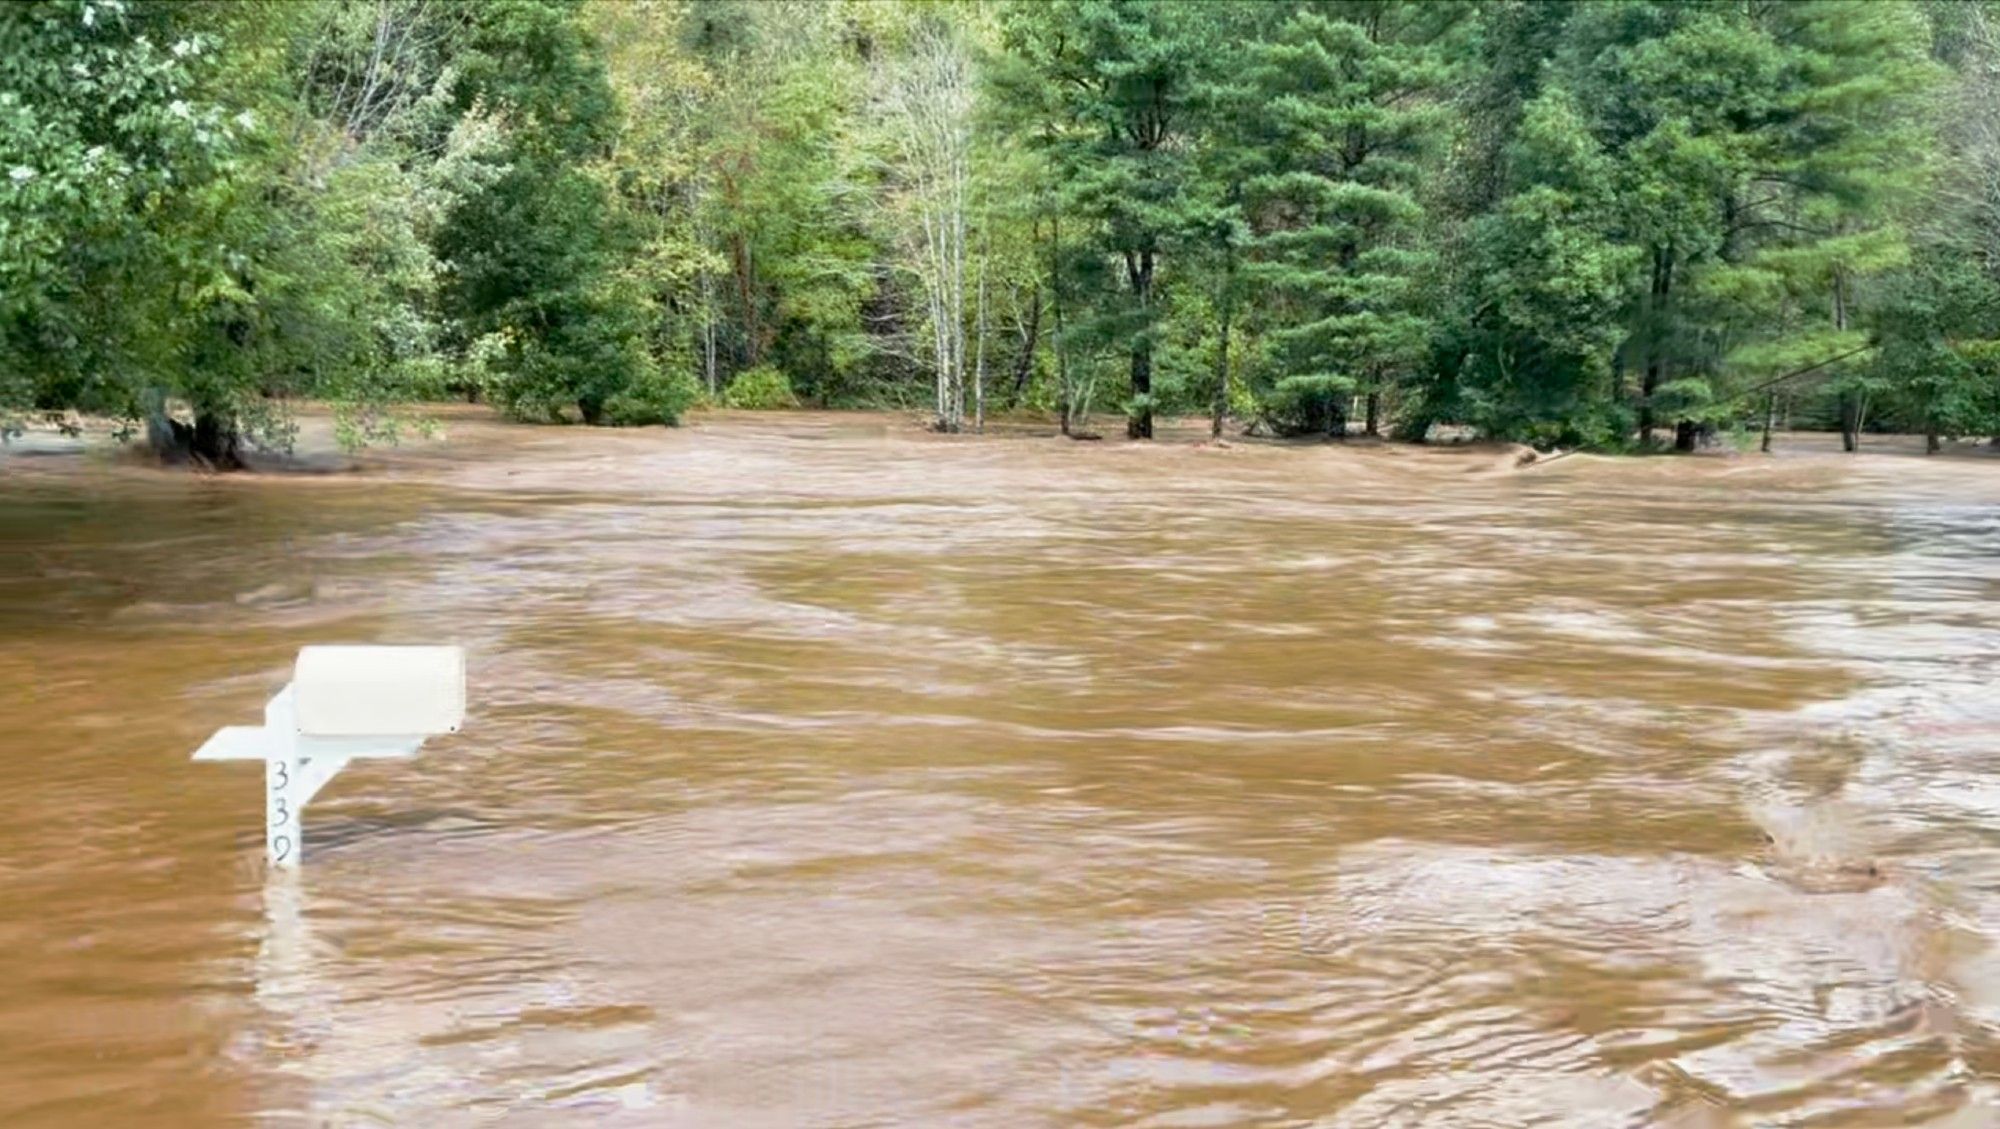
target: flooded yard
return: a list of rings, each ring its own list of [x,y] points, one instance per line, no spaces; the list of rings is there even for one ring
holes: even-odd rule
[[[224,1125],[1046,1126],[1984,1125],[2000,1114],[2000,460],[1892,457],[1570,459],[1517,472],[1496,453],[1391,447],[1142,445],[925,436],[886,416],[719,418],[679,431],[528,430],[467,421],[449,442],[375,460],[359,475],[194,477],[46,457],[0,481],[0,797],[0,1123],[10,1126]],[[306,642],[459,642],[470,654],[471,716],[413,761],[356,764],[312,806],[303,871],[266,880],[255,769],[186,760],[214,727],[252,721]]]

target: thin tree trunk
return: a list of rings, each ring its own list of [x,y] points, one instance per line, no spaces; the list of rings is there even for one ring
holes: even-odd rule
[[[1850,394],[1842,394],[1842,424],[1843,450],[1850,453],[1858,451],[1865,410],[1865,392],[1858,390]],[[1848,318],[1844,270],[1836,264],[1832,272],[1832,291],[1831,312],[1834,329],[1838,332],[1846,330]]]
[[[966,225],[963,176],[955,160],[948,165],[952,175],[951,210],[951,301],[954,374],[953,431],[961,430],[965,413],[965,305],[964,296]]]
[[[1211,439],[1221,439],[1228,407],[1229,391],[1229,354],[1231,323],[1233,310],[1233,282],[1227,280],[1220,311],[1219,336],[1215,393],[1212,407],[1211,430]]]
[[[1641,395],[1638,416],[1638,437],[1641,448],[1651,448],[1655,420],[1652,399],[1658,387],[1666,381],[1667,368],[1663,355],[1661,338],[1672,285],[1673,257],[1669,248],[1655,248],[1647,336],[1647,364],[1642,376]]]
[[[1027,321],[1021,331],[1022,347],[1015,360],[1012,386],[1008,400],[1009,408],[1017,407],[1023,395],[1032,370],[1040,333],[1040,322],[1042,302],[1040,289],[1037,285],[1031,287]]]
[[[1767,393],[1767,398],[1763,431],[1760,441],[1760,452],[1768,454],[1772,451],[1773,432],[1777,424],[1778,412],[1778,400],[1777,393],[1774,389]]]
[[[990,255],[990,242],[986,224],[982,223],[978,286],[976,298],[976,332],[974,386],[974,432],[983,435],[985,400],[985,382],[986,348],[988,332],[988,262]]]
[[[1061,433],[1066,437],[1072,435],[1072,416],[1074,404],[1074,390],[1067,355],[1067,343],[1063,322],[1059,211],[1051,217],[1051,311],[1054,324],[1054,338],[1052,344],[1055,354],[1058,373],[1061,427]]]
[[[739,232],[732,237],[732,259],[735,269],[739,302],[741,307],[745,330],[745,362],[747,367],[754,367],[759,363],[761,355],[761,328],[757,317],[754,299],[751,254],[747,240]]]
[[[1139,337],[1134,341],[1131,352],[1130,375],[1133,398],[1137,409],[1128,419],[1128,438],[1150,440],[1153,436],[1153,409],[1151,401],[1153,352],[1150,326],[1143,326]],[[1154,269],[1154,253],[1150,248],[1127,254],[1128,273],[1137,303],[1142,311],[1149,309],[1152,290]]]
[[[701,271],[703,359],[705,380],[710,401],[715,401],[719,395],[713,283],[709,270],[704,266]]]
[[[719,397],[719,377],[717,361],[716,308],[715,288],[713,273],[707,263],[708,256],[704,253],[699,276],[702,310],[702,342],[704,375],[710,401],[714,403]],[[705,253],[709,244],[709,235],[705,228],[697,228],[697,242]]]
[[[1365,433],[1371,437],[1379,437],[1379,408],[1380,396],[1379,391],[1371,390],[1366,394],[1365,405]]]

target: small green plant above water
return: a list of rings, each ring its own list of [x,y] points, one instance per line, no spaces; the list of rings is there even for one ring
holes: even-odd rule
[[[783,372],[770,365],[762,365],[740,372],[723,392],[723,405],[730,408],[756,410],[772,410],[799,407],[790,381]]]

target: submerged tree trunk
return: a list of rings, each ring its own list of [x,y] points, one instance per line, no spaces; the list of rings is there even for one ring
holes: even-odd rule
[[[1132,345],[1130,373],[1134,410],[1128,418],[1128,438],[1136,440],[1153,438],[1153,407],[1151,399],[1153,348],[1150,326],[1144,326]],[[1155,260],[1153,250],[1147,249],[1126,255],[1129,277],[1137,303],[1143,311],[1150,306]]]
[[[1152,348],[1149,340],[1141,339],[1132,349],[1130,371],[1135,410],[1128,420],[1128,439],[1153,439],[1153,417],[1151,401]]]
[[[1652,438],[1655,422],[1651,399],[1660,381],[1661,366],[1657,359],[1649,358],[1642,376],[1637,422],[1637,437],[1641,448],[1649,448],[1652,444]]]
[[[1679,452],[1690,453],[1696,450],[1699,438],[1700,429],[1694,420],[1682,419],[1675,422],[1675,450]]]
[[[1926,454],[1935,455],[1941,452],[1941,436],[1934,426],[1926,431]]]
[[[1325,429],[1325,438],[1345,440],[1347,427],[1347,405],[1345,396],[1336,394],[1327,398]]]
[[[216,470],[233,470],[243,468],[240,450],[240,437],[234,418],[226,413],[214,411],[197,412],[193,429],[191,450],[195,456]]]
[[[1773,432],[1778,419],[1777,392],[1773,390],[1767,394],[1763,432],[1760,441],[1760,452],[1768,454],[1772,451]]]
[[[1858,451],[1861,430],[1864,422],[1866,403],[1866,390],[1856,390],[1841,394],[1841,425],[1843,450],[1850,453]],[[1833,326],[1836,332],[1846,331],[1848,323],[1848,304],[1845,285],[1847,280],[1844,271],[1837,263],[1832,272],[1832,288],[1831,311]]]
[[[1365,434],[1371,437],[1379,437],[1379,415],[1380,395],[1379,391],[1371,389],[1366,395],[1365,402]]]
[[[237,470],[245,467],[241,455],[241,438],[232,413],[208,408],[196,411],[193,426],[173,418],[167,413],[164,395],[156,392],[148,396],[146,423],[149,444],[160,461],[172,464],[192,463],[214,470]]]

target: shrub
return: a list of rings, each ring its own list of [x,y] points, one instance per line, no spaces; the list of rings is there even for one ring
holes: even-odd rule
[[[669,377],[647,349],[645,329],[653,310],[643,297],[613,282],[581,296],[561,295],[539,308],[540,323],[532,330],[511,327],[500,332],[497,346],[480,338],[471,352],[493,401],[514,418],[552,422],[568,418],[572,408],[585,424],[636,425],[675,423],[694,398],[693,380],[683,372]]]
[[[723,392],[724,406],[741,409],[766,410],[798,407],[798,402],[790,382],[784,373],[772,366],[762,365],[737,374]]]
[[[1276,433],[1283,435],[1327,434],[1345,435],[1346,409],[1353,390],[1353,380],[1348,377],[1329,374],[1305,374],[1281,378],[1262,407],[1262,416]]]
[[[655,365],[638,375],[606,402],[604,410],[604,422],[617,426],[677,425],[682,414],[695,404],[702,394],[692,377],[684,373],[670,375]]]

